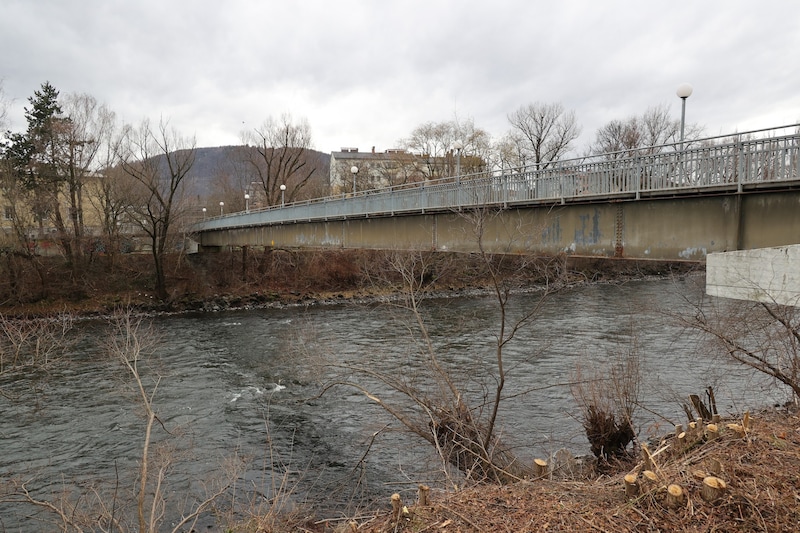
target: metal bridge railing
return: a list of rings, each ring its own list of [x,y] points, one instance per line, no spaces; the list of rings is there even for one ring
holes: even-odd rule
[[[448,178],[290,204],[284,207],[275,207],[217,217],[194,224],[193,230],[198,231],[296,222],[460,209],[481,206],[533,205],[539,203],[563,203],[576,200],[626,197],[635,198],[735,186],[739,192],[750,184],[795,180],[800,179],[800,124],[686,142],[683,150],[673,144],[549,163],[543,168],[527,168]]]

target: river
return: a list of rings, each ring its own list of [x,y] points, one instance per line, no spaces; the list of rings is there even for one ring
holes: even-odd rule
[[[332,377],[318,364],[323,360],[370,368],[385,375],[413,376],[421,371],[407,316],[392,306],[345,304],[162,317],[152,320],[160,342],[154,356],[141,367],[144,385],[151,391],[158,417],[153,440],[170,465],[166,473],[167,524],[184,510],[184,498],[200,499],[231,473],[237,487],[218,502],[218,513],[232,512],[231,499],[250,510],[273,502],[311,502],[321,515],[337,515],[383,500],[396,490],[411,499],[418,482],[447,485],[430,444],[400,430],[399,424],[353,387],[337,387],[318,397],[321,382]],[[713,385],[721,413],[735,413],[780,399],[767,395],[768,384],[735,366],[707,355],[698,338],[677,325],[666,313],[694,313],[684,298],[699,295],[698,278],[578,286],[555,294],[504,349],[509,399],[500,411],[500,431],[522,458],[545,457],[564,447],[576,454],[590,453],[579,419],[579,409],[568,385],[579,367],[586,378],[635,348],[642,372],[637,428],[643,437],[672,430],[671,422],[684,422],[680,401]],[[130,512],[144,432],[144,421],[130,375],[99,346],[104,326],[87,321],[76,328],[83,338],[65,358],[39,372],[1,375],[0,478],[7,488],[10,481],[24,482],[34,497],[54,501],[61,495],[84,510],[96,505],[94,495]],[[499,321],[496,301],[489,296],[435,299],[426,303],[425,311],[436,352],[474,406],[493,381],[485,377],[494,371],[495,335]],[[0,503],[0,528],[9,531],[47,531],[38,520],[54,516],[31,505]],[[514,316],[535,305],[538,293],[513,296],[508,310]],[[366,382],[374,394],[390,400],[398,397],[374,381]]]

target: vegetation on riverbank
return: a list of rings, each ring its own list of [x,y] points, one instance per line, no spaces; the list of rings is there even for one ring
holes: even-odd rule
[[[379,294],[396,289],[392,276],[375,276],[376,272],[391,272],[386,252],[366,250],[295,251],[266,249],[207,254],[169,256],[165,267],[170,296],[163,301],[155,297],[152,262],[146,254],[128,254],[110,258],[102,256],[93,259],[78,279],[62,257],[38,257],[31,259],[7,255],[0,263],[0,313],[10,317],[40,317],[66,312],[83,316],[108,315],[120,307],[128,307],[141,312],[219,311],[224,309],[300,303],[333,302]],[[558,262],[565,269],[565,282],[606,281],[687,273],[703,267],[694,262],[674,262],[586,258],[563,256]],[[435,289],[445,295],[457,295],[473,289],[486,287],[489,280],[476,276],[476,258],[467,254],[435,253],[429,262],[436,270]],[[539,271],[532,268],[529,281],[533,285],[538,281]]]

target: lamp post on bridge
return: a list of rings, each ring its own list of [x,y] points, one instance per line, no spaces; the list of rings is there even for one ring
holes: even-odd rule
[[[249,204],[250,196],[248,192],[245,192],[244,196],[245,202],[245,212],[248,213],[249,213]]]
[[[285,203],[285,194],[286,186],[285,184],[281,184],[280,186],[281,196],[281,207],[284,207]]]
[[[352,174],[353,178],[353,193],[355,196],[356,190],[356,178],[359,171],[359,169],[357,166],[353,165],[350,170]]]
[[[219,203],[220,211],[220,215],[221,217],[224,213],[224,201],[220,201]]]
[[[461,157],[461,152],[463,148],[463,144],[460,140],[456,140],[453,145],[456,152],[456,172],[457,182],[460,183],[461,169],[460,159]]]
[[[202,208],[203,220],[207,219],[206,218],[207,208],[205,207]]]
[[[678,97],[682,99],[681,121],[680,130],[680,147],[683,151],[684,136],[685,124],[685,115],[686,101],[689,96],[691,96],[693,89],[691,85],[687,83],[682,83],[677,89],[676,93]]]

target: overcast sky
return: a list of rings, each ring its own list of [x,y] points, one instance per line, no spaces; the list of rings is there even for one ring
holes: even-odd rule
[[[198,147],[239,144],[240,132],[286,112],[309,121],[316,149],[328,153],[346,146],[382,150],[394,147],[419,124],[469,118],[497,139],[509,129],[507,114],[532,102],[557,102],[574,111],[583,130],[579,147],[591,142],[597,129],[613,119],[624,119],[659,104],[667,104],[679,119],[681,105],[674,91],[684,81],[695,88],[687,103],[687,121],[703,126],[709,136],[800,122],[800,2],[767,0],[684,1],[540,0],[443,1],[433,0],[0,0],[0,73],[6,99],[13,100],[9,114],[12,131],[24,130],[23,106],[44,81],[49,81],[62,93],[88,93],[111,108],[125,122],[165,118],[184,135],[195,135]]]

